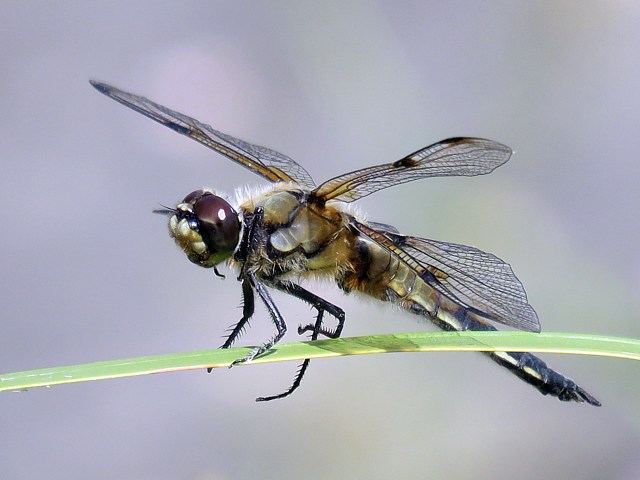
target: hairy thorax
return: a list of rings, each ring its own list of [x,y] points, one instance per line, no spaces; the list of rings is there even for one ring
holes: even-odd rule
[[[240,209],[246,218],[252,217],[258,208],[262,207],[264,213],[263,226],[257,251],[249,261],[251,267],[263,277],[290,275],[300,277],[330,277],[339,278],[352,269],[354,246],[356,238],[353,232],[348,226],[346,214],[337,206],[321,206],[309,201],[307,194],[298,188],[292,187],[281,187],[268,190],[241,203]]]

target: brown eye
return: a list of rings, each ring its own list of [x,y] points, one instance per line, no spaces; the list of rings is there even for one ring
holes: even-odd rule
[[[217,252],[226,254],[230,254],[236,247],[239,239],[240,225],[238,214],[233,209],[224,199],[208,192],[204,192],[199,198],[197,196],[193,201],[193,211],[198,223],[198,231],[211,252]],[[193,195],[198,192],[192,192],[185,200]]]
[[[210,192],[206,192],[205,190],[196,190],[187,195],[183,200],[182,203],[191,204],[193,205],[195,202],[206,194],[210,194]]]

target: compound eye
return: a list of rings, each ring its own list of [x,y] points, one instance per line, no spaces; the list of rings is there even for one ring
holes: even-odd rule
[[[205,195],[210,194],[210,192],[206,192],[205,190],[196,190],[187,195],[183,200],[182,203],[189,204],[193,205],[195,202]]]
[[[199,226],[198,230],[204,241],[212,252],[229,253],[233,252],[238,244],[240,228],[240,223],[238,215],[229,204],[222,198],[207,192],[198,191],[188,195],[185,199],[185,203],[193,195],[193,211],[198,222]],[[198,197],[195,195],[199,192],[203,193]]]

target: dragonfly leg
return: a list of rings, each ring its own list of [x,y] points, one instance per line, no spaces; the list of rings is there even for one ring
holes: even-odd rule
[[[345,321],[345,313],[342,309],[296,284],[288,281],[275,280],[270,284],[275,288],[291,295],[309,304],[317,310],[319,314],[326,311],[336,319],[338,323],[335,329],[332,330],[324,327],[321,323],[318,327],[318,320],[314,323],[303,326],[299,326],[298,331],[300,335],[306,332],[310,332],[323,335],[329,338],[339,338],[342,332]]]
[[[231,366],[247,362],[252,360],[270,349],[283,338],[286,332],[286,324],[282,316],[266,288],[266,286],[257,279],[254,273],[249,272],[247,278],[251,285],[265,305],[277,330],[276,335],[262,345],[251,350],[245,357],[235,360]]]
[[[243,261],[243,265],[238,279],[242,281],[243,301],[243,314],[241,319],[233,328],[222,348],[229,348],[242,332],[255,310],[254,290],[264,303],[277,330],[276,335],[261,346],[255,348],[244,357],[234,361],[231,366],[250,361],[267,351],[276,343],[280,341],[286,332],[286,324],[265,286],[256,276],[251,267],[255,261],[250,252],[257,252],[261,239],[264,235],[264,211],[263,207],[258,207],[249,221],[246,234],[241,243],[237,257],[238,261]]]
[[[270,281],[269,285],[279,290],[294,296],[308,303],[318,311],[317,315],[314,323],[304,326],[298,327],[298,333],[311,332],[311,340],[317,340],[320,334],[330,338],[338,338],[341,334],[344,326],[345,318],[345,314],[343,310],[300,286],[292,282],[279,280],[275,279]],[[265,397],[259,397],[255,400],[260,402],[280,399],[290,395],[300,386],[302,379],[310,363],[310,359],[305,359],[299,368],[290,387],[285,391],[279,394]],[[338,322],[337,327],[333,330],[324,327],[323,320],[325,311],[336,318]]]
[[[305,359],[299,368],[290,387],[285,391],[279,394],[270,396],[256,398],[257,402],[269,401],[286,397],[293,393],[301,384],[302,379],[310,363],[310,359]],[[318,312],[315,323],[313,324],[314,328],[312,332],[311,339],[316,340],[321,332],[324,310],[318,310]]]
[[[247,279],[242,279],[243,313],[241,318],[230,330],[230,332],[221,348],[225,349],[230,347],[241,335],[244,331],[250,319],[253,315],[255,310],[255,302],[253,289],[250,283]],[[212,369],[211,367],[207,368],[207,373],[211,373]]]
[[[255,302],[253,289],[248,279],[243,279],[242,282],[243,310],[242,317],[238,323],[232,328],[225,342],[220,348],[229,348],[243,332],[245,327],[250,319],[253,315],[255,310]]]

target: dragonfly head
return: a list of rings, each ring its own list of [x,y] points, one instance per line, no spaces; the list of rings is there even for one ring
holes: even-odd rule
[[[169,224],[170,234],[185,253],[191,262],[206,268],[211,268],[228,259],[233,253],[239,241],[240,229],[240,219],[238,214],[227,201],[208,190],[197,190],[187,195],[179,205],[174,209],[159,210],[158,213],[166,213],[170,215]]]

